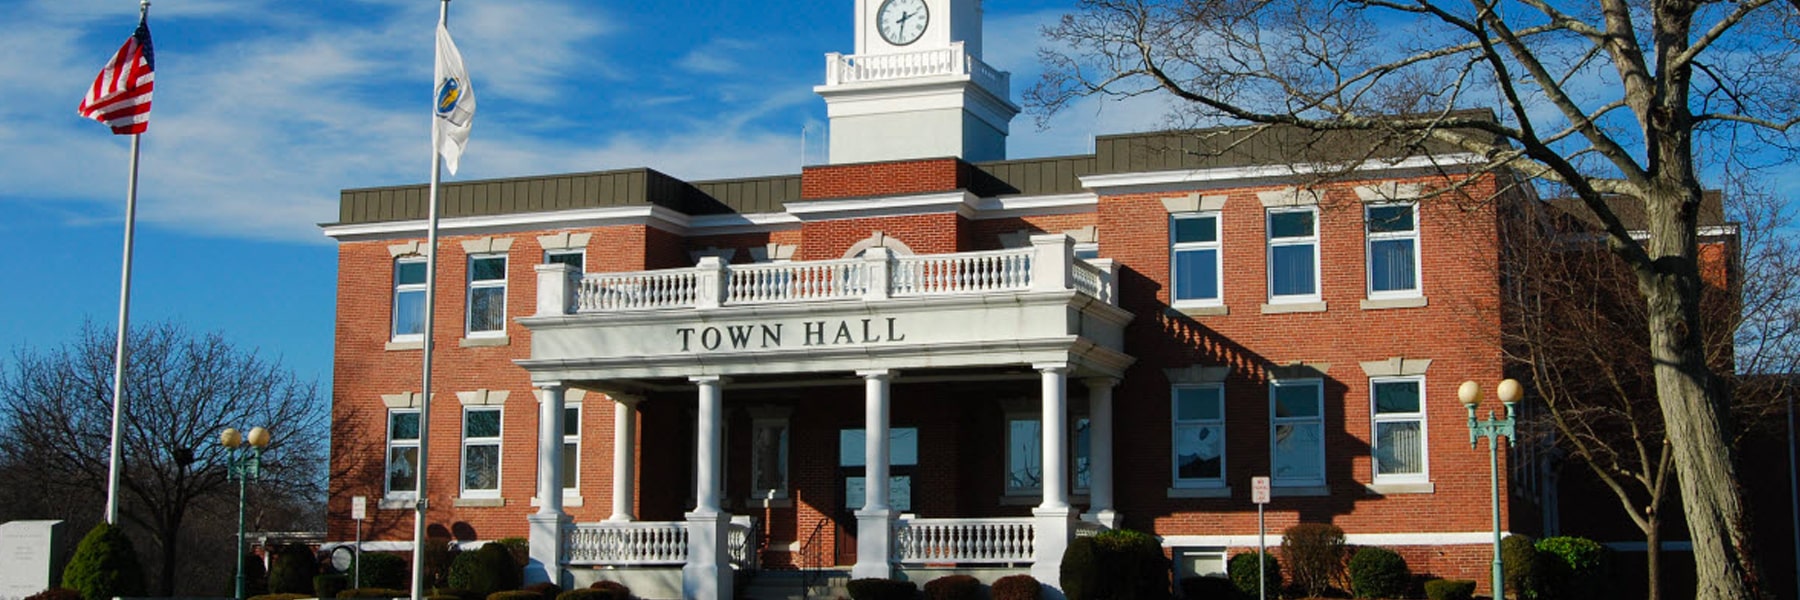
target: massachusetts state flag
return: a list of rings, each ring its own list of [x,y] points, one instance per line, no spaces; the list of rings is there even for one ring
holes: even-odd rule
[[[134,33],[117,52],[99,74],[79,106],[78,112],[83,117],[96,120],[112,128],[114,134],[142,134],[147,128],[154,84],[154,53],[146,19],[141,19]]]
[[[437,152],[441,154],[450,173],[456,174],[461,154],[466,147],[476,106],[476,98],[459,52],[455,46],[446,27],[440,22],[437,29],[435,76],[435,102],[433,124],[433,141]]]

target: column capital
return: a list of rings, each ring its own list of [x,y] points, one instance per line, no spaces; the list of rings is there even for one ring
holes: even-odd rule
[[[620,392],[602,392],[615,403],[624,405],[634,408],[639,404],[645,401],[645,397],[641,395],[631,394]]]
[[[688,380],[693,383],[700,384],[723,384],[729,382],[729,378],[721,375],[696,375],[694,376],[689,376]]]
[[[1055,372],[1067,372],[1069,369],[1069,363],[1065,362],[1045,362],[1041,363],[1033,363],[1032,368],[1037,371],[1046,373]]]
[[[546,391],[559,391],[567,388],[564,382],[559,380],[554,380],[550,381],[532,381],[533,388]]]
[[[867,379],[890,379],[897,373],[892,369],[868,369],[864,370],[857,370],[856,374],[861,377]]]
[[[1091,390],[1098,388],[1115,388],[1121,379],[1110,376],[1093,376],[1091,377],[1082,378],[1083,384]]]

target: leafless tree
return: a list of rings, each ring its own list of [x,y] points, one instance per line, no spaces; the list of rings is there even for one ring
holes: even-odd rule
[[[211,571],[231,563],[238,485],[228,478],[227,454],[217,441],[222,428],[266,426],[273,439],[262,455],[262,478],[253,484],[256,520],[288,527],[323,500],[323,468],[328,412],[316,384],[301,381],[279,363],[234,346],[218,333],[196,335],[177,325],[164,323],[133,329],[124,392],[126,407],[120,500],[122,522],[150,538],[145,564],[158,568],[153,579],[157,595],[172,596],[177,589],[217,591],[219,581],[186,583],[180,575]],[[10,362],[0,362],[0,445],[8,449],[3,471],[31,483],[49,516],[97,522],[106,491],[111,419],[113,332],[88,324],[74,341],[50,350],[16,349]],[[207,568],[184,567],[184,542],[207,541],[197,552],[213,561]],[[60,504],[94,509],[91,521],[55,509]]]
[[[1707,361],[1696,221],[1705,172],[1732,160],[1744,168],[1764,166],[1794,155],[1790,132],[1800,114],[1800,1],[1748,0],[1727,3],[1680,0],[1557,2],[1542,0],[1081,0],[1079,9],[1046,32],[1059,48],[1044,51],[1047,73],[1026,99],[1037,110],[1052,112],[1090,95],[1167,94],[1177,98],[1189,119],[1290,126],[1323,131],[1351,131],[1414,147],[1443,144],[1463,150],[1475,170],[1500,171],[1562,186],[1596,214],[1612,253],[1624,261],[1646,306],[1650,362],[1699,572],[1699,599],[1748,599],[1756,593],[1756,571],[1733,451],[1730,390]],[[1625,198],[1645,214],[1647,238],[1636,240],[1607,198]]]

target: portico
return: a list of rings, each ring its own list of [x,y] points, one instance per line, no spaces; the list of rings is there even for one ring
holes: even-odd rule
[[[734,566],[754,562],[757,523],[729,514],[721,497],[726,473],[724,426],[734,387],[762,392],[857,377],[863,391],[860,506],[856,506],[853,577],[888,577],[905,564],[1031,564],[1033,575],[1054,586],[1062,551],[1083,523],[1113,525],[1110,434],[1111,389],[1132,359],[1123,352],[1123,330],[1131,316],[1117,306],[1111,261],[1075,259],[1070,237],[1039,234],[1026,249],[899,257],[878,246],[853,259],[731,265],[703,257],[695,268],[575,276],[565,265],[538,265],[537,314],[518,320],[532,331],[531,358],[517,361],[541,389],[544,438],[555,438],[549,414],[561,415],[564,390],[573,387],[604,392],[615,401],[614,453],[612,516],[601,523],[569,523],[557,502],[545,501],[531,520],[534,575],[558,581],[565,566],[597,563],[680,566],[682,595],[691,598],[730,598]],[[895,382],[985,378],[1017,380],[1027,374],[1035,379],[1041,420],[1040,493],[1030,517],[1007,519],[917,519],[892,503]],[[682,396],[693,397],[693,508],[682,523],[638,521],[631,502],[637,466],[631,449],[649,441],[638,436],[635,414],[641,403],[666,402]],[[1071,503],[1070,378],[1080,380],[1088,398],[1087,514]],[[539,498],[559,498],[560,444],[539,443]]]

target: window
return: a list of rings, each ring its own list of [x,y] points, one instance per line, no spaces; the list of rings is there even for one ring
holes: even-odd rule
[[[1375,478],[1377,482],[1423,482],[1427,476],[1423,393],[1422,378],[1416,377],[1371,379],[1371,384],[1374,445],[1373,450]]]
[[[1267,213],[1269,288],[1271,302],[1315,302],[1319,300],[1317,212],[1315,207],[1272,209]]]
[[[1373,298],[1403,296],[1416,296],[1419,292],[1418,232],[1416,204],[1369,204],[1365,211],[1369,296]]]
[[[1172,215],[1170,221],[1173,303],[1177,305],[1188,304],[1218,304],[1221,300],[1221,275],[1218,212],[1204,212],[1190,214]]]
[[[413,256],[394,260],[394,292],[392,314],[392,336],[394,340],[422,340],[427,274],[427,263],[424,257]]]
[[[419,413],[417,409],[393,409],[388,412],[386,484],[386,493],[390,496],[413,496],[417,488],[417,472],[419,439]]]
[[[754,499],[780,499],[788,497],[788,474],[789,424],[786,418],[758,418],[753,421],[752,428],[751,468],[752,492]]]
[[[488,335],[493,336],[505,335],[506,269],[507,257],[503,255],[477,255],[469,258],[468,318],[467,331],[470,336]]]
[[[579,406],[566,406],[563,415],[562,483],[565,491],[571,493],[578,493],[579,483],[579,465],[581,434],[581,410]]]
[[[1316,486],[1324,484],[1324,460],[1322,394],[1322,382],[1318,380],[1273,381],[1271,385],[1272,471],[1272,484],[1284,486]]]
[[[918,465],[918,429],[909,427],[889,428],[889,463],[890,467],[889,508],[901,512],[907,512],[911,510],[911,467]],[[840,431],[840,471],[853,467],[864,467],[866,463],[866,431],[862,429],[845,429]],[[845,506],[855,509],[866,505],[866,495],[865,477],[858,475],[845,475],[844,480]]]
[[[462,496],[467,497],[498,497],[500,477],[500,454],[501,410],[497,407],[465,407],[463,414],[462,459]]]
[[[1224,485],[1225,438],[1225,424],[1223,412],[1223,386],[1215,385],[1178,386],[1173,389],[1173,479],[1176,487],[1219,487]]]
[[[546,250],[544,264],[565,264],[572,267],[577,275],[584,273],[585,259],[585,249],[561,249],[559,250]]]
[[[1085,260],[1094,260],[1100,258],[1099,247],[1097,243],[1076,243],[1073,248],[1073,254],[1075,258]]]
[[[1007,433],[1007,458],[1006,493],[1011,494],[1021,494],[1042,492],[1042,422],[1038,415],[1016,415],[1008,416]],[[1085,417],[1073,417],[1071,421],[1071,449],[1073,453],[1071,486],[1074,491],[1083,491],[1087,489],[1089,480],[1090,448],[1088,437],[1091,422]]]

